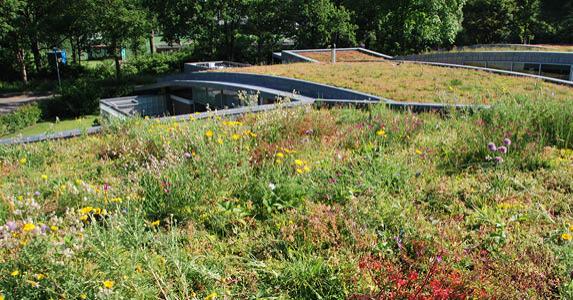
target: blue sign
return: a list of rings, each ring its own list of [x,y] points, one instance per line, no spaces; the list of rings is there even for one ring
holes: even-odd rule
[[[126,60],[127,58],[126,50],[127,49],[123,48],[121,50],[121,58],[122,60]]]
[[[65,65],[67,64],[67,54],[65,50],[61,50],[61,63]]]

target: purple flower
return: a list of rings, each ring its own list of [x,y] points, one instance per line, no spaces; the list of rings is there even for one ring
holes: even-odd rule
[[[503,154],[507,154],[508,152],[508,151],[507,147],[503,146],[502,146],[498,148],[498,151]]]
[[[41,227],[41,231],[42,233],[46,233],[48,231],[49,227],[47,225],[43,224]]]
[[[107,183],[105,183],[103,187],[103,189],[106,193],[110,188],[110,185]]]
[[[494,143],[490,142],[489,144],[488,142],[488,146],[487,144],[489,150],[492,152],[496,152],[497,151],[497,147]]]
[[[192,157],[191,153],[187,152],[185,152],[184,155],[184,157],[188,159]]]
[[[500,164],[504,162],[504,159],[503,158],[498,156],[498,157],[495,158],[496,163]]]
[[[33,194],[37,197],[38,197],[42,194],[38,191],[37,191]]]
[[[13,221],[8,221],[6,224],[7,227],[9,231],[15,231],[17,228],[17,224]]]
[[[509,146],[513,143],[512,142],[509,138],[505,138],[503,141],[503,143],[505,146]]]
[[[443,260],[442,256],[440,255],[436,257],[436,261],[439,263],[441,263]]]

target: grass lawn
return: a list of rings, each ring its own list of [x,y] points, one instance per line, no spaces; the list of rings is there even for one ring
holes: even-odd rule
[[[234,121],[216,118],[182,123],[167,123],[138,119],[109,124],[103,134],[18,146],[0,146],[0,293],[7,299],[167,299],[530,299],[571,298],[573,294],[573,150],[573,103],[565,101],[537,101],[516,96],[489,109],[469,115],[414,114],[389,110],[381,105],[362,110],[351,108],[317,109],[310,106],[249,115]],[[314,76],[331,80],[331,76],[316,72]],[[355,73],[352,66],[335,66]],[[385,72],[374,65],[372,74]],[[276,70],[290,70],[288,65]]]
[[[8,138],[22,136],[31,136],[41,134],[52,133],[69,130],[76,129],[86,129],[92,127],[94,122],[99,116],[92,115],[90,116],[84,116],[84,117],[72,120],[64,120],[57,122],[40,122],[32,126],[23,129],[13,134],[1,137],[4,138]]]
[[[573,88],[544,82],[539,80],[492,74],[479,71],[446,68],[409,63],[385,62],[362,63],[314,64],[308,63],[250,67],[223,71],[244,72],[282,76],[313,81],[356,90],[400,101],[453,103],[490,104],[513,97],[525,97],[529,99],[541,101],[554,100],[573,100]]]

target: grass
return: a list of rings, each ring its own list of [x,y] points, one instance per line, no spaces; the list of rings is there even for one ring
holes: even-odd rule
[[[21,136],[30,136],[42,134],[46,134],[75,129],[79,129],[83,130],[92,127],[98,116],[92,115],[72,120],[52,121],[47,121],[39,122],[32,126],[30,126],[10,135],[2,136],[2,138],[9,138]]]
[[[477,48],[465,47],[455,48],[451,51],[458,52],[470,52],[493,51],[535,51],[540,52],[538,51],[553,52],[573,52],[573,45],[547,45],[541,44],[539,45],[531,45],[535,47],[523,48],[529,45],[519,46],[509,46],[505,47],[492,45],[491,47],[483,47]],[[443,52],[442,50],[437,52]]]
[[[336,54],[337,63],[338,62],[374,61],[382,61],[385,59],[354,50],[338,50]],[[318,52],[301,52],[297,54],[325,63],[330,63],[332,59],[330,51],[322,51]]]
[[[184,123],[161,123],[151,120],[136,119],[106,125],[106,133],[69,140],[0,148],[0,293],[8,299],[36,298],[125,299],[175,298],[184,299],[447,299],[539,299],[572,297],[573,217],[571,202],[573,191],[573,131],[571,102],[546,100],[540,102],[519,96],[508,96],[493,109],[470,115],[415,114],[392,111],[377,105],[361,111],[353,108],[318,109],[311,107],[277,110],[232,121],[215,118]],[[488,151],[489,141],[501,146],[504,139],[512,140],[507,153]]]
[[[291,64],[243,68],[225,71],[276,75],[312,81],[356,90],[399,101],[483,104],[491,104],[510,96],[521,96],[540,101],[544,99],[569,100],[573,98],[573,88],[544,82],[539,80],[492,74],[472,70],[454,69],[408,63],[384,62],[366,63],[312,64]]]

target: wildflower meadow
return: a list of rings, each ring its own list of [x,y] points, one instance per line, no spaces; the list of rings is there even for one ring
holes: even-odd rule
[[[247,115],[234,119],[188,120],[180,123],[141,119],[104,123],[104,134],[18,146],[0,146],[0,299],[443,299],[540,299],[573,297],[573,201],[573,103],[560,101],[535,101],[522,97],[509,97],[490,109],[472,112],[422,113],[389,110],[380,104],[364,108],[344,107],[322,109],[311,106]]]

